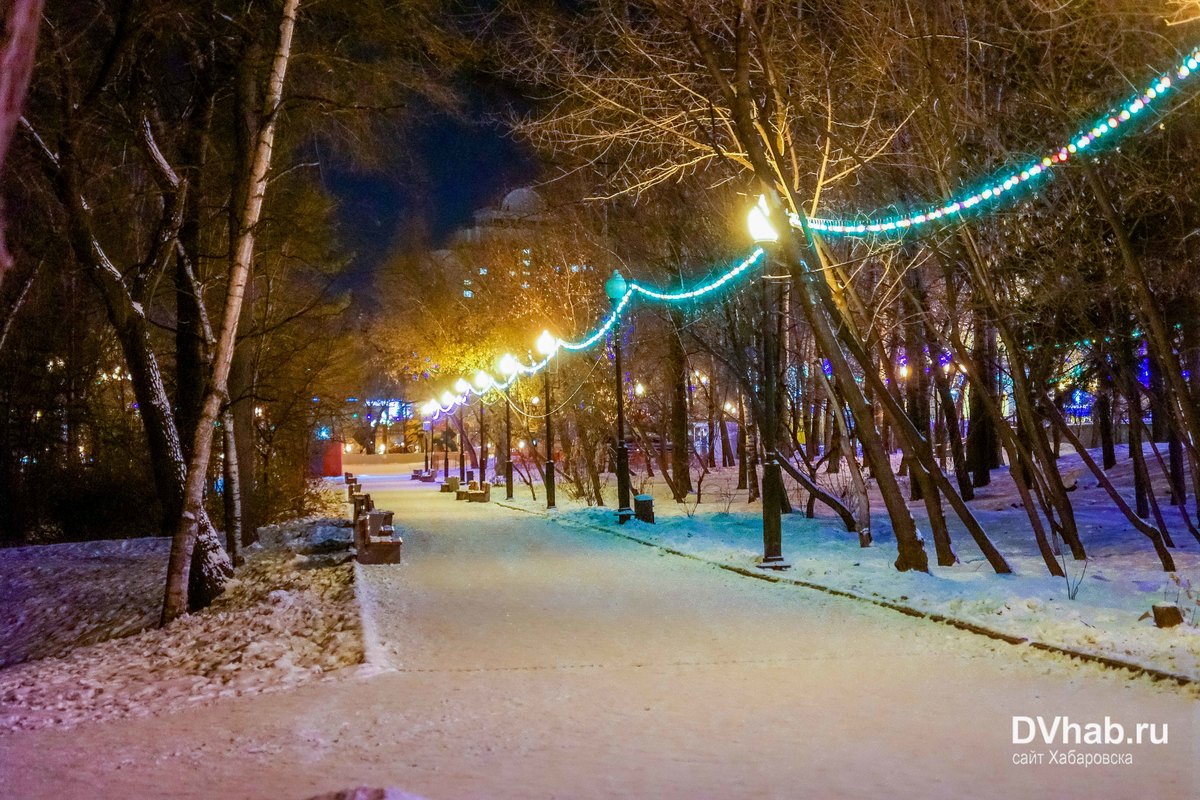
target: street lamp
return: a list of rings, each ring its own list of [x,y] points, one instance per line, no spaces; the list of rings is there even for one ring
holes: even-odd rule
[[[429,420],[422,424],[422,448],[424,451],[424,471],[429,472],[431,468],[432,428],[432,419],[438,410],[437,402],[430,400],[422,408],[422,413]]]
[[[481,370],[475,376],[474,383],[480,394],[479,425],[480,451],[480,482],[486,481],[488,456],[485,423],[485,405],[483,401],[483,395],[494,383],[492,377],[487,373]]]
[[[764,328],[763,332],[764,418],[760,431],[764,452],[763,475],[763,534],[764,550],[760,568],[769,569],[785,569],[789,566],[783,559],[781,521],[783,494],[782,475],[777,448],[778,408],[778,345],[775,322],[771,317],[775,311],[771,295],[764,280],[763,292]],[[747,221],[751,238],[763,247],[778,241],[779,235],[771,224],[765,196],[760,196],[759,202],[749,213]]]
[[[447,480],[449,475],[449,449],[450,432],[449,411],[445,412],[446,419],[443,434],[443,453],[444,457],[443,468],[443,480]],[[443,392],[439,409],[452,407],[453,402],[453,396],[448,392]]]
[[[620,316],[617,312],[619,306],[628,293],[628,283],[616,269],[605,283],[605,292],[614,310],[613,341],[617,413],[616,430],[616,462],[618,497],[618,524],[624,524],[634,515],[630,505],[630,490],[629,457],[625,436],[625,418]]]
[[[499,370],[506,380],[505,385],[505,443],[504,447],[505,459],[505,483],[507,500],[513,500],[513,472],[511,434],[511,383],[513,378],[519,370],[519,362],[510,354],[506,354],[499,360]]]
[[[460,482],[466,483],[466,473],[464,457],[464,452],[467,440],[465,428],[463,421],[463,408],[464,402],[461,398],[469,392],[470,386],[461,376],[456,382],[454,388],[460,399],[457,405],[457,418],[460,435],[460,439],[458,449],[458,458]]]
[[[749,211],[747,221],[751,238],[756,244],[764,245],[778,242],[779,237],[778,233],[770,222],[765,196],[760,195],[759,202]]]
[[[551,378],[550,370],[547,365],[544,374],[544,392],[546,400],[545,413],[546,445],[545,486],[547,509],[555,509],[555,486],[554,477]],[[537,340],[536,346],[539,353],[548,358],[555,353],[558,347],[558,341],[548,330],[544,330]]]

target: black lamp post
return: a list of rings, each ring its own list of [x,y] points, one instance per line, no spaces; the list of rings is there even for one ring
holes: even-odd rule
[[[445,422],[443,434],[443,480],[448,479],[449,473],[449,453],[450,431],[450,423],[449,412],[445,412]],[[452,398],[448,393],[444,393],[442,397],[441,407],[449,406],[452,402]]]
[[[463,402],[458,402],[457,415],[458,426],[460,433],[460,440],[458,448],[458,460],[460,483],[466,483],[466,473],[464,457],[466,438],[465,427],[463,421]],[[469,391],[469,385],[461,378],[456,382],[455,389],[461,397]]]
[[[430,451],[427,445],[430,437],[430,431],[432,427],[432,422],[431,418],[436,409],[436,404],[431,401],[423,406],[421,410],[422,415],[427,418],[422,424],[421,433],[421,446],[424,458],[424,472],[430,471]]]
[[[544,371],[545,416],[546,444],[545,486],[547,509],[555,508],[555,472],[553,456],[553,437],[551,383],[551,375],[548,363]],[[543,331],[536,344],[538,351],[548,358],[557,350],[558,344],[556,339],[547,331]]]
[[[518,371],[517,360],[512,356],[507,354],[501,358],[499,365],[500,372],[506,378],[505,389],[505,442],[504,447],[506,500],[512,500],[514,496],[511,433],[511,382],[513,377]]]
[[[425,472],[428,473],[432,468],[432,460],[433,456],[432,451],[433,444],[432,435],[432,422],[428,422],[428,430],[422,430],[423,442],[425,445],[425,456],[424,460]]]
[[[782,472],[778,459],[777,445],[778,413],[778,363],[777,308],[773,292],[764,280],[762,288],[764,323],[762,338],[763,345],[764,399],[764,419],[759,431],[764,450],[763,477],[763,531],[764,551],[760,569],[787,569],[790,565],[783,559],[782,550],[781,518],[783,495]],[[770,224],[764,199],[750,211],[748,218],[750,233],[755,242],[764,248],[778,240],[778,234]]]
[[[487,479],[487,464],[488,458],[485,422],[485,406],[483,398],[484,394],[493,383],[492,378],[486,372],[480,371],[475,376],[475,385],[479,392],[480,401],[479,416],[480,458],[480,472],[479,479],[481,483]]]
[[[616,463],[618,498],[618,524],[624,524],[634,515],[630,505],[630,492],[629,455],[625,435],[625,414],[620,317],[616,314],[613,326],[613,341],[617,416],[616,427]],[[606,281],[605,292],[615,312],[628,291],[628,284],[618,270],[614,270],[612,276]]]

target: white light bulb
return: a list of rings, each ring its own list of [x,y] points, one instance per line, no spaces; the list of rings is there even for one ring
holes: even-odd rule
[[[761,243],[778,242],[779,235],[770,222],[767,212],[765,196],[760,196],[759,203],[752,207],[748,214],[747,221],[749,232],[753,241]]]

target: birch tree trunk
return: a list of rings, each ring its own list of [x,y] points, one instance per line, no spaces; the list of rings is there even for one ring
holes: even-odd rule
[[[226,551],[235,566],[240,566],[243,560],[240,553],[240,542],[242,535],[242,504],[240,490],[239,464],[233,413],[227,408],[221,415],[223,438],[223,497],[225,524]]]
[[[196,429],[186,478],[183,509],[172,542],[161,622],[166,624],[185,612],[190,562],[203,509],[204,486],[210,460],[214,425],[226,396],[227,384],[242,305],[252,266],[256,227],[260,219],[272,157],[275,130],[281,105],[283,87],[290,56],[299,0],[285,0],[280,27],[280,35],[269,77],[262,126],[257,136],[234,258],[228,281],[223,319],[213,356],[212,374]]]
[[[0,45],[0,171],[3,167],[7,151],[20,117],[35,59],[38,30],[44,0],[12,0],[3,21],[5,36]],[[5,243],[4,204],[0,195],[0,286],[12,262]]]

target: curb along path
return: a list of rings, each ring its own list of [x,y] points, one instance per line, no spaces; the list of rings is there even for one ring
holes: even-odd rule
[[[869,596],[805,580],[789,578],[707,558],[602,526],[551,515],[496,500],[493,504],[510,510],[550,519],[564,527],[595,531],[626,540],[676,556],[699,562],[733,573],[765,582],[792,585],[885,608],[911,617],[928,620],[1016,646],[1025,645],[1031,648],[1146,676],[1153,680],[1174,682],[1181,686],[1199,686],[1200,682],[1197,678],[1167,671],[1110,656],[1063,646],[1030,638],[1018,636],[937,612],[926,611],[888,599]]]

